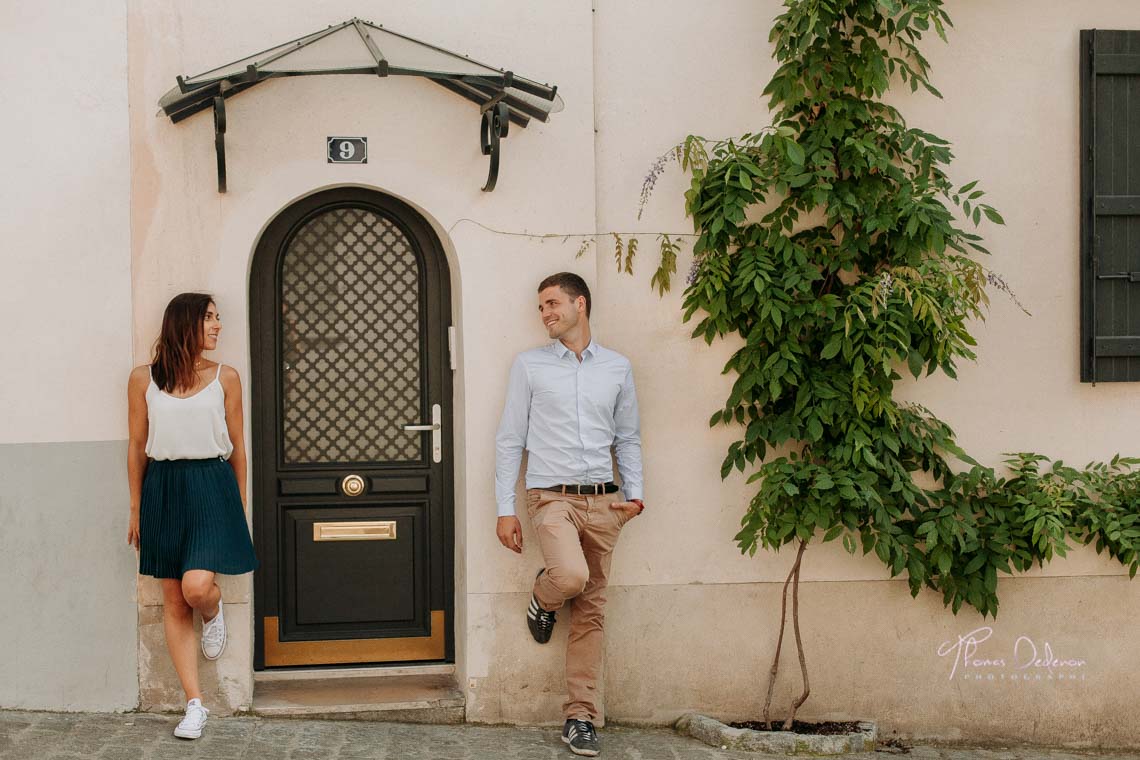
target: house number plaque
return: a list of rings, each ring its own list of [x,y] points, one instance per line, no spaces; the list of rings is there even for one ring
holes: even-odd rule
[[[360,164],[367,163],[367,137],[337,137],[329,136],[327,140],[327,155],[328,163],[356,163]]]

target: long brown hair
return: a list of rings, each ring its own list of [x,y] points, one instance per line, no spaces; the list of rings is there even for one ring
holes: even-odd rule
[[[203,349],[203,324],[210,305],[215,300],[208,294],[191,292],[177,295],[169,303],[164,312],[160,334],[154,346],[154,356],[151,367],[152,377],[158,388],[168,393],[192,390],[197,384],[198,377],[193,364]]]

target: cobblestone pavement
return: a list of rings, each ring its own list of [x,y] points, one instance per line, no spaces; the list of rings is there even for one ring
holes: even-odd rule
[[[70,714],[0,711],[0,758],[26,760],[369,760],[563,760],[574,757],[560,740],[558,729],[475,726],[429,726],[384,723],[316,721],[243,717],[211,718],[202,739],[184,742],[171,736],[177,717],[145,714]],[[756,760],[768,757],[751,753],[721,751],[663,729],[640,729],[613,727],[602,730],[603,758],[629,760],[709,760],[725,758]],[[904,755],[884,752],[845,756],[865,760],[887,760],[896,756],[910,760],[1066,760],[1078,758],[1139,758],[1140,754],[1099,754],[1030,749],[973,749],[918,746]]]

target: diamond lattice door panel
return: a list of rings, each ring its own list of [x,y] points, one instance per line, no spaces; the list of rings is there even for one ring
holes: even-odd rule
[[[452,567],[451,376],[446,352],[450,305],[448,269],[439,240],[425,220],[406,204],[374,191],[344,188],[313,194],[285,210],[268,225],[256,249],[251,277],[251,340],[253,347],[254,534],[262,565],[256,576],[256,668],[451,659]]]
[[[413,462],[423,459],[421,435],[403,430],[403,426],[423,416],[420,350],[420,275],[417,258],[407,236],[390,221],[366,209],[349,208],[326,211],[306,223],[294,236],[282,264],[281,322],[282,326],[284,460],[288,463],[375,462]]]

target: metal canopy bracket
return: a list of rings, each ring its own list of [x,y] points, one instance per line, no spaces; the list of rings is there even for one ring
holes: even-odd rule
[[[550,115],[563,109],[556,87],[517,76],[512,71],[496,68],[451,51],[406,36],[363,19],[354,18],[191,77],[176,76],[176,86],[161,97],[158,106],[175,124],[205,109],[213,110],[219,193],[226,193],[225,139],[226,125],[225,100],[265,81],[280,77],[339,74],[366,74],[383,78],[390,76],[415,76],[427,79],[480,106],[480,150],[491,160],[484,192],[492,192],[497,182],[502,138],[506,138],[511,120],[524,129],[533,118],[546,123]]]
[[[485,185],[481,188],[483,192],[490,192],[494,190],[497,182],[500,159],[500,141],[507,136],[510,122],[506,104],[501,102],[490,103],[483,111],[480,128],[480,146],[482,154],[490,157],[489,173]]]
[[[218,193],[225,193],[227,189],[225,150],[226,115],[224,98],[221,94],[213,98],[213,110],[215,137],[215,147],[217,163],[218,183]]]

